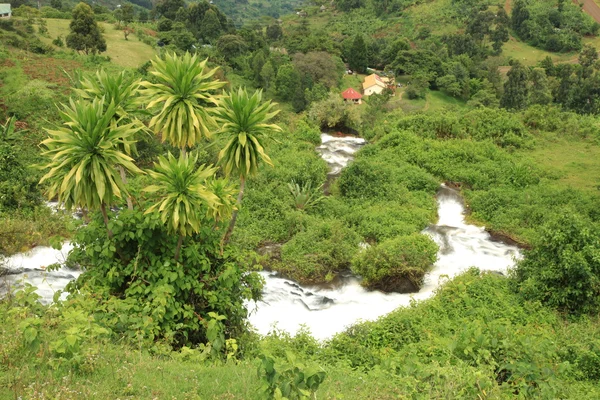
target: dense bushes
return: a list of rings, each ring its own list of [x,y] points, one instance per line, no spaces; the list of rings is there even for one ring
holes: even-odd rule
[[[420,234],[413,234],[409,236],[400,236],[383,242],[373,247],[368,248],[354,259],[352,265],[352,270],[362,276],[364,286],[389,292],[411,292],[418,291],[422,285],[424,276],[432,267],[437,257],[438,246],[434,243],[430,237]]]
[[[600,244],[598,240],[600,236],[600,228],[575,213],[562,213],[545,225],[539,236],[534,239],[533,249],[525,252],[525,258],[519,262],[515,271],[515,277],[518,283],[519,290],[525,298],[539,301],[565,312],[575,314],[587,313],[596,314],[600,308]]]
[[[69,262],[80,266],[86,270],[77,281],[71,284],[70,292],[88,292],[103,299],[101,304],[105,311],[97,319],[117,333],[133,339],[148,340],[163,339],[176,345],[207,343],[205,320],[213,313],[224,316],[227,335],[239,335],[245,331],[246,317],[245,300],[258,298],[261,286],[258,276],[246,271],[241,257],[230,249],[223,256],[219,256],[219,244],[221,233],[212,229],[212,224],[205,224],[201,232],[185,241],[179,263],[173,262],[177,238],[167,233],[166,229],[157,216],[144,215],[143,211],[122,210],[109,224],[115,239],[108,239],[106,229],[98,215],[89,225],[79,230],[74,238],[75,248],[69,256]]]
[[[306,229],[298,233],[281,248],[281,264],[276,266],[277,270],[301,282],[310,283],[317,283],[333,279],[335,273],[349,268],[352,258],[358,251],[360,238],[354,231],[345,226],[342,221],[326,219],[322,220],[310,219]]]

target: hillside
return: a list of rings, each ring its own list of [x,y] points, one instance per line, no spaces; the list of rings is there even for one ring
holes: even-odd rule
[[[76,15],[80,34],[62,47],[71,20],[45,17],[34,10],[0,22],[0,276],[0,399],[303,399],[600,399],[600,81],[599,26],[572,1],[538,0],[352,0],[314,1],[277,21],[275,12],[299,3],[213,0],[219,9],[204,3],[181,9],[175,1],[159,21],[117,23],[112,14],[83,5],[63,16]],[[221,12],[238,14],[236,22],[271,13],[259,23],[233,27]]]

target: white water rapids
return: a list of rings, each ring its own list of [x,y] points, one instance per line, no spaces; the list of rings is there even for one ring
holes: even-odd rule
[[[401,306],[409,305],[411,299],[420,300],[431,297],[439,284],[473,266],[480,269],[504,273],[520,255],[516,247],[493,241],[483,228],[467,224],[464,220],[464,205],[458,192],[443,185],[437,195],[439,221],[423,231],[441,247],[433,269],[426,277],[424,287],[416,294],[388,294],[363,289],[358,278],[348,273],[340,276],[334,284],[315,287],[301,287],[292,281],[277,277],[275,273],[261,272],[266,282],[262,301],[249,304],[251,324],[262,334],[266,334],[275,327],[293,334],[304,324],[317,339],[326,339],[343,330],[350,325],[360,320],[373,320]],[[81,273],[62,267],[59,271],[45,272],[44,267],[56,262],[63,262],[71,246],[67,243],[61,251],[46,247],[38,247],[26,253],[19,254],[7,259],[9,275],[1,278],[13,285],[25,281],[37,286],[43,302],[51,302],[56,290],[62,289],[72,279]],[[352,160],[354,154],[365,142],[361,139],[353,137],[335,137],[323,134],[322,138],[323,144],[316,148],[330,167],[330,175],[335,176]]]

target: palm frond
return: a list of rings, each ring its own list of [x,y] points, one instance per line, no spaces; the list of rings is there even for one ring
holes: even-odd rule
[[[152,62],[153,69],[151,72],[157,83],[146,81],[141,82],[141,101],[145,103],[148,110],[158,109],[156,113],[150,122],[149,126],[166,141],[172,145],[181,148],[194,146],[203,138],[209,138],[216,127],[216,123],[210,111],[210,107],[217,104],[216,91],[226,83],[213,78],[218,68],[210,70],[206,67],[207,60],[199,61],[196,55],[186,54],[180,57],[175,54],[167,54],[164,59],[158,58]]]
[[[160,156],[153,169],[147,172],[153,178],[154,184],[143,189],[147,192],[159,194],[158,202],[145,211],[148,213],[157,212],[163,222],[171,232],[184,236],[189,236],[200,231],[202,213],[198,211],[204,208],[210,211],[222,205],[218,196],[213,193],[207,186],[207,180],[215,174],[217,168],[202,165],[196,169],[197,155],[181,155],[177,160],[170,152],[167,157]]]

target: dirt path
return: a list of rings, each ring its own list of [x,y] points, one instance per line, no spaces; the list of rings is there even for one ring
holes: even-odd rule
[[[596,21],[600,23],[600,6],[593,0],[584,0],[583,10],[593,17]],[[578,4],[579,4],[578,0],[573,0],[573,3]]]
[[[505,1],[505,5],[504,7],[507,14],[510,14],[512,7],[511,0],[507,0]]]

